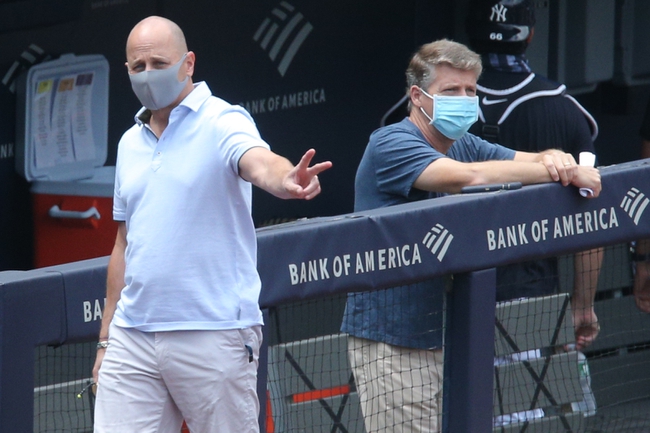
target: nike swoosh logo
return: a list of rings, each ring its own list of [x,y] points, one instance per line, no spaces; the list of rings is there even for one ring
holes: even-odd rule
[[[488,99],[485,97],[483,97],[482,102],[483,105],[491,105],[507,102],[507,99]]]

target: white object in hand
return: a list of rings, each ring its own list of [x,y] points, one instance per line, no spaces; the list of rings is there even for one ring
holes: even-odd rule
[[[595,165],[596,155],[591,152],[580,152],[579,157],[579,166],[587,166],[592,167]],[[593,189],[587,188],[580,188],[579,190],[580,194],[584,197],[590,197],[594,195]]]

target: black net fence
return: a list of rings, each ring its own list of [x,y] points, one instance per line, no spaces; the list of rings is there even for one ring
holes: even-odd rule
[[[495,432],[650,432],[650,315],[637,310],[632,290],[634,273],[627,243],[552,259],[555,274],[546,277],[551,293],[517,296],[517,291],[502,282],[500,288],[508,299],[497,302],[494,329],[493,428]],[[264,334],[268,345],[267,417],[264,426],[268,432],[347,432],[444,431],[446,411],[445,388],[452,385],[444,377],[444,333],[446,325],[444,293],[453,289],[453,277],[444,277],[434,283],[425,282],[431,294],[417,287],[381,290],[350,296],[344,294],[270,308]],[[42,346],[35,349],[34,432],[92,432],[94,396],[90,378],[96,350],[93,342],[52,347]],[[575,291],[584,283],[597,289],[593,295],[597,324],[590,323],[577,306]],[[600,329],[596,338],[583,348],[575,323]]]
[[[493,428],[495,432],[650,432],[650,315],[637,310],[632,292],[634,273],[627,243],[527,264],[519,269],[500,269],[497,274],[499,300],[496,305],[493,393]],[[358,295],[340,296],[286,305],[271,310],[267,332],[269,345],[267,431],[282,432],[357,432],[444,431],[446,410],[444,386],[454,386],[444,379],[444,356],[436,340],[446,327],[444,301],[423,298],[418,288],[401,288],[399,292],[388,289]],[[443,290],[453,290],[453,282],[445,281]],[[434,324],[424,332],[422,324]]]

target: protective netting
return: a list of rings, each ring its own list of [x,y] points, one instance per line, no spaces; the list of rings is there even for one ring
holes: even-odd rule
[[[549,277],[555,289],[551,295],[515,297],[496,303],[493,422],[496,432],[570,432],[609,433],[650,431],[650,316],[636,308],[632,291],[633,271],[627,243],[604,248],[602,263],[596,274],[595,311],[600,329],[597,339],[581,350],[576,350],[576,320],[588,328],[590,324],[578,318],[575,303],[576,274],[584,281],[598,263],[596,250],[580,255],[569,255],[556,259],[556,275]],[[269,310],[265,332],[268,345],[268,398],[266,427],[268,432],[319,432],[414,431],[418,425],[425,431],[436,431],[446,413],[443,351],[380,343],[372,339],[341,332],[341,325],[352,310],[346,309],[347,295],[342,295],[279,306]],[[92,432],[93,396],[90,388],[78,397],[88,384],[95,355],[95,342],[35,348],[34,432]],[[373,292],[366,310],[355,315],[370,335],[384,333],[391,336],[393,343],[411,340],[416,344],[434,342],[445,329],[444,301],[438,308],[428,309],[429,302],[418,290],[405,289],[398,297],[389,288]],[[418,326],[410,326],[404,322],[442,324],[423,333]],[[388,322],[376,313],[387,311],[394,317]],[[454,290],[447,277],[443,290]]]
[[[90,385],[92,381],[91,374],[96,351],[94,343],[70,344],[57,347],[43,346],[35,348],[34,417],[34,432],[45,433],[84,433],[93,431],[93,413],[94,395]]]
[[[650,430],[650,316],[637,310],[632,292],[633,271],[627,243],[552,259],[545,269],[546,286],[553,292],[535,296],[530,282],[520,276],[510,280],[500,274],[499,285],[506,286],[505,281],[530,286],[518,298],[516,289],[500,287],[506,299],[496,303],[493,418],[494,432],[641,432]],[[436,431],[436,418],[445,414],[444,392],[437,389],[445,365],[436,351],[400,346],[404,340],[422,341],[419,329],[403,322],[428,322],[432,315],[444,315],[444,309],[422,311],[427,299],[410,299],[407,289],[398,296],[389,289],[372,292],[366,302],[354,304],[363,311],[354,313],[345,296],[286,305],[271,311],[268,385],[270,400],[267,428],[277,432],[357,432]],[[595,318],[580,299],[582,289],[587,299],[595,298]],[[352,335],[340,331],[340,323],[354,323]],[[523,272],[538,278],[535,265],[529,265]],[[598,334],[593,343],[579,336]],[[376,334],[384,335],[387,345],[375,340]],[[413,329],[418,335],[400,335]],[[430,329],[434,342],[437,329]],[[589,287],[596,288],[595,294],[589,294]],[[387,312],[393,316],[387,319],[381,315]]]

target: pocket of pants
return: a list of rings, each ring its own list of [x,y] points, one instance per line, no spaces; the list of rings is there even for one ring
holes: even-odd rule
[[[241,329],[239,331],[240,338],[242,342],[243,347],[246,351],[248,362],[258,361],[262,337],[261,332],[261,327],[257,325],[257,327]]]

